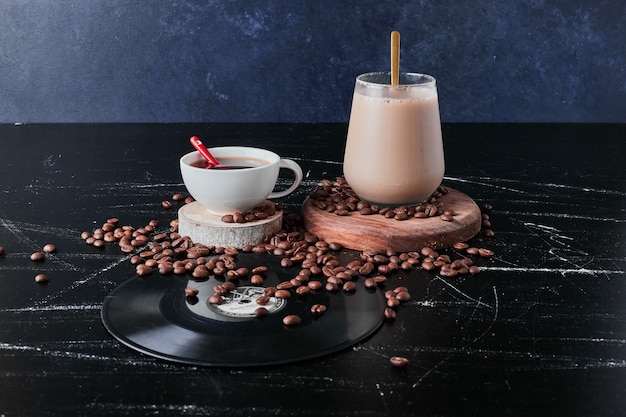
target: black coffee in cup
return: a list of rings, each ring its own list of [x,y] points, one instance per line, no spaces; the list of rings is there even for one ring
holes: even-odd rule
[[[225,170],[231,170],[252,168],[261,166],[270,164],[268,163],[270,162],[259,158],[250,157],[246,158],[234,157],[222,157],[217,161],[221,164],[212,169]],[[203,160],[199,160],[191,163],[190,165],[195,167],[202,168],[206,168],[208,165],[207,161]]]

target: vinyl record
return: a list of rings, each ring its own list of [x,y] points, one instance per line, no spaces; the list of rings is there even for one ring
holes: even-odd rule
[[[288,363],[323,356],[352,346],[375,332],[383,322],[385,301],[380,292],[367,290],[360,282],[355,292],[347,293],[340,291],[331,294],[323,289],[300,296],[293,291],[290,299],[278,299],[273,296],[265,306],[270,314],[261,318],[254,316],[254,310],[260,306],[255,301],[265,287],[273,286],[293,275],[281,268],[270,265],[264,285],[255,287],[242,278],[237,289],[224,297],[224,303],[218,305],[208,304],[208,297],[213,294],[215,285],[223,283],[223,279],[213,277],[201,282],[186,277],[153,275],[146,277],[134,277],[122,283],[104,300],[101,315],[105,327],[117,340],[135,350],[157,358],[180,363],[209,366],[241,367]],[[238,263],[258,266],[261,259],[264,264],[271,264],[275,258],[241,254]],[[283,326],[282,318],[292,314],[299,316],[303,322],[295,326]],[[323,304],[328,308],[324,314],[315,317],[310,311],[313,304]],[[187,286],[199,289],[197,297],[187,297],[184,290]],[[277,270],[286,276],[280,277]]]

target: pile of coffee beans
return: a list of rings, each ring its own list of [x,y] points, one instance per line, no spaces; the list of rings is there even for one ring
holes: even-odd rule
[[[266,219],[270,217],[283,210],[283,206],[279,205],[267,204],[263,204],[258,206],[251,210],[244,212],[236,212],[232,214],[228,214],[221,217],[221,221],[227,223],[246,223]]]
[[[258,245],[248,245],[242,248],[208,246],[194,242],[188,237],[177,234],[178,220],[171,220],[168,232],[157,231],[158,221],[150,220],[145,227],[120,226],[117,218],[108,219],[103,225],[92,232],[83,232],[82,236],[89,245],[99,241],[110,243],[116,242],[122,252],[136,252],[129,261],[135,265],[137,276],[147,276],[157,271],[162,275],[191,275],[194,279],[203,280],[213,275],[225,279],[225,284],[214,288],[214,293],[207,301],[213,304],[223,303],[222,297],[244,280],[253,285],[263,286],[268,267],[264,264],[250,269],[237,266],[237,258],[240,253],[269,254],[280,257],[280,266],[286,268],[299,266],[299,272],[293,277],[265,290],[265,296],[287,299],[293,296],[302,297],[312,291],[326,291],[330,293],[357,291],[359,287],[370,289],[385,288],[388,276],[398,271],[419,268],[429,271],[436,271],[444,277],[478,273],[479,269],[468,256],[453,260],[447,254],[440,254],[428,246],[416,251],[398,253],[390,249],[385,251],[361,251],[355,259],[344,265],[335,256],[343,249],[340,244],[324,241],[304,229],[301,216],[289,213],[284,215],[283,230]],[[395,320],[398,307],[412,298],[405,286],[385,291],[387,306],[383,314],[387,320]],[[491,257],[494,253],[488,249],[471,247],[462,241],[453,245],[457,253],[474,256]],[[315,306],[314,314],[323,314],[327,306]],[[290,326],[297,324],[295,320],[289,320]],[[264,316],[262,308],[257,316]],[[358,278],[363,278],[361,285]]]
[[[443,206],[439,198],[449,192],[445,186],[439,186],[426,202],[416,205],[405,205],[394,207],[381,207],[360,199],[352,189],[343,177],[339,177],[334,181],[324,180],[308,195],[312,205],[318,209],[327,211],[340,216],[345,216],[352,212],[356,212],[362,215],[381,215],[387,218],[401,221],[413,218],[423,218],[438,217],[442,220],[449,222],[454,221],[454,213]]]
[[[157,272],[162,275],[182,275],[200,280],[213,276],[223,279],[223,283],[215,286],[206,303],[223,304],[223,297],[244,282],[257,286],[264,286],[268,267],[264,265],[248,268],[237,266],[238,255],[242,253],[278,256],[282,268],[300,268],[294,277],[264,289],[264,293],[256,301],[259,306],[253,314],[260,318],[270,314],[264,306],[272,297],[286,299],[294,297],[306,297],[310,292],[350,293],[363,289],[384,291],[386,306],[383,313],[386,320],[395,321],[401,305],[412,300],[407,287],[387,288],[388,278],[396,272],[417,269],[434,272],[443,277],[478,274],[481,270],[473,261],[478,258],[490,258],[495,254],[487,248],[470,246],[467,242],[456,242],[452,248],[455,259],[430,247],[417,248],[413,251],[399,253],[393,250],[367,250],[357,253],[350,262],[342,263],[337,255],[345,249],[337,242],[326,242],[306,230],[300,214],[284,213],[282,230],[258,245],[247,245],[241,248],[209,246],[194,242],[187,236],[178,234],[178,219],[172,220],[166,230],[158,230],[159,222],[151,219],[146,225],[137,228],[120,224],[118,218],[110,218],[91,232],[83,232],[81,236],[87,244],[100,248],[108,243],[116,243],[122,252],[132,254],[130,261],[135,267],[137,276],[145,277]],[[421,205],[379,208],[358,199],[343,178],[334,181],[324,180],[309,196],[317,208],[341,215],[355,211],[363,215],[377,214],[398,220],[439,216],[444,221],[453,214],[446,211],[438,199],[449,191],[440,186],[427,203]],[[239,223],[257,220],[268,217],[283,209],[280,205],[264,205],[247,212],[224,216],[221,221]],[[493,236],[489,215],[492,209],[491,204],[482,205],[484,236]],[[176,193],[163,207],[171,209],[176,202],[188,203],[194,200]],[[298,315],[288,315],[283,318],[283,324],[288,327],[296,326],[303,321]],[[309,311],[315,316],[323,315],[329,306],[315,303]],[[394,367],[405,367],[409,359],[394,356],[389,360]],[[188,299],[196,299],[199,290],[187,287],[184,292]]]

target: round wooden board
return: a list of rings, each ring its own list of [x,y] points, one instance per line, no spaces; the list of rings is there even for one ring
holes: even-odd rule
[[[428,246],[434,249],[449,247],[456,242],[469,240],[480,231],[482,220],[481,210],[470,197],[456,190],[448,188],[449,192],[439,198],[445,210],[451,210],[454,214],[452,222],[442,221],[438,216],[429,218],[412,218],[408,220],[400,221],[386,218],[381,215],[362,215],[357,212],[352,212],[345,216],[340,216],[314,207],[308,198],[303,202],[302,215],[306,229],[325,241],[339,243],[347,248],[357,250],[385,250],[389,248],[399,252],[418,250],[423,247]]]
[[[178,231],[181,236],[189,236],[193,242],[209,246],[234,247],[241,248],[247,244],[257,245],[281,230],[283,210],[278,211],[272,216],[266,219],[243,223],[226,223],[221,221],[221,216],[214,215],[197,202],[192,202],[181,207],[178,212]],[[263,204],[274,204],[268,200]]]

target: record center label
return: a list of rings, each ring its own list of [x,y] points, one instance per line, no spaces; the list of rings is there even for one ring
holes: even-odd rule
[[[264,288],[258,287],[237,287],[236,289],[223,296],[223,304],[211,304],[207,302],[208,308],[219,314],[229,317],[252,318],[256,317],[254,312],[257,308],[262,307],[266,308],[270,314],[280,311],[286,304],[286,300],[273,297],[271,297],[268,303],[262,306],[256,303],[257,299],[264,294]]]
[[[219,321],[231,322],[234,321],[244,321],[252,319],[256,319],[255,310],[260,307],[264,307],[270,315],[283,309],[288,302],[284,299],[280,299],[272,296],[266,305],[260,305],[255,301],[263,295],[265,288],[261,287],[245,286],[238,287],[229,293],[222,296],[223,301],[222,304],[212,304],[208,302],[209,297],[213,294],[213,285],[209,281],[201,283],[195,283],[190,281],[188,285],[198,289],[197,299],[206,301],[202,302],[192,303],[186,302],[185,305],[190,311],[200,316]]]

